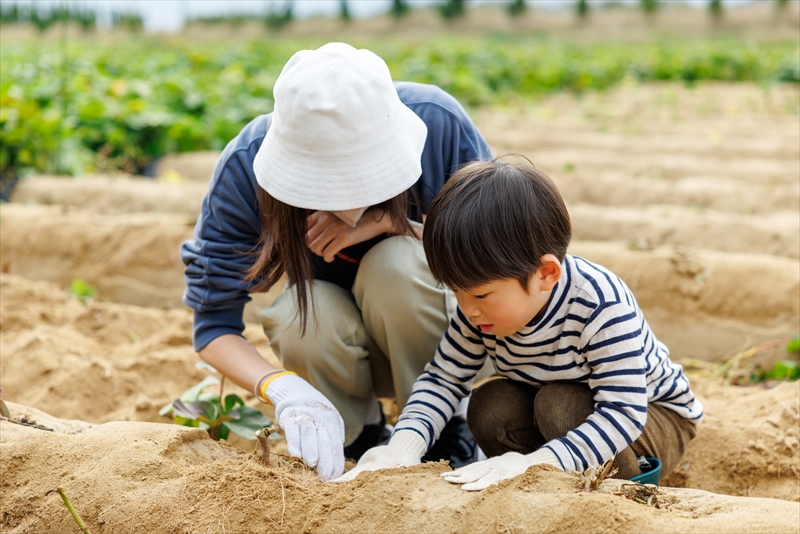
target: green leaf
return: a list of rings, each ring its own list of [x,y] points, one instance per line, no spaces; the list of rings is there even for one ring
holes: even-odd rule
[[[225,404],[223,409],[223,413],[228,414],[231,410],[237,406],[245,406],[245,402],[237,395],[233,394],[230,394],[225,397]]]
[[[787,352],[800,352],[800,334],[796,334],[788,343],[786,348]]]
[[[800,366],[795,362],[787,360],[781,360],[776,362],[769,374],[772,379],[779,380],[796,380],[800,375]]]
[[[220,412],[219,407],[212,403],[204,401],[183,402],[179,399],[173,402],[173,411],[175,415],[189,419],[195,419],[206,422],[213,421],[219,418]]]
[[[80,300],[85,301],[95,296],[97,292],[96,288],[95,288],[82,279],[73,279],[70,285],[70,292]]]
[[[219,379],[212,376],[208,376],[191,388],[185,391],[179,398],[182,402],[191,402],[199,400],[200,395],[204,389],[210,386],[219,384]],[[174,401],[164,406],[159,412],[159,415],[167,415],[173,408]],[[209,399],[201,399],[206,401]]]
[[[236,434],[246,439],[252,440],[256,439],[254,433],[258,430],[272,424],[270,420],[259,411],[249,406],[243,406],[233,410],[229,415],[233,413],[238,413],[239,417],[236,421],[229,421],[223,424]]]

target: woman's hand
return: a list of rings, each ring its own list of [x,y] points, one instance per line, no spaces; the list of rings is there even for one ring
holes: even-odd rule
[[[307,243],[310,250],[323,258],[328,263],[332,262],[337,253],[350,246],[366,241],[382,234],[393,232],[394,226],[389,216],[379,209],[374,208],[365,212],[358,221],[355,227],[351,227],[331,212],[319,211],[312,213],[308,218]]]

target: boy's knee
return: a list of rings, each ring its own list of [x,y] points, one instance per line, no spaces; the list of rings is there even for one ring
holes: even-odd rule
[[[585,384],[573,382],[554,382],[541,387],[536,397],[533,409],[535,422],[544,437],[548,440],[557,439],[563,437],[570,431],[584,423],[594,410],[594,397],[589,387]]]
[[[541,445],[533,420],[533,409],[536,387],[507,379],[501,378],[492,380],[473,390],[467,414],[468,425],[478,444],[489,457],[497,456],[509,451],[522,452],[531,452]]]

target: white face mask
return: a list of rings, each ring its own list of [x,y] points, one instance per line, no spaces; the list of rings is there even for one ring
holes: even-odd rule
[[[349,210],[335,211],[330,212],[339,217],[343,221],[352,227],[355,227],[357,222],[363,214],[367,209],[367,206],[363,208],[358,208]]]

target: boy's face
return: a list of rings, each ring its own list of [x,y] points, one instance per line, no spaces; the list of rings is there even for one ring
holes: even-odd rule
[[[543,310],[547,304],[553,288],[560,277],[561,265],[555,256],[544,255],[541,267],[530,277],[527,293],[517,279],[500,279],[466,290],[453,290],[460,308],[467,318],[484,333],[492,334],[499,338],[509,336],[521,330]]]

